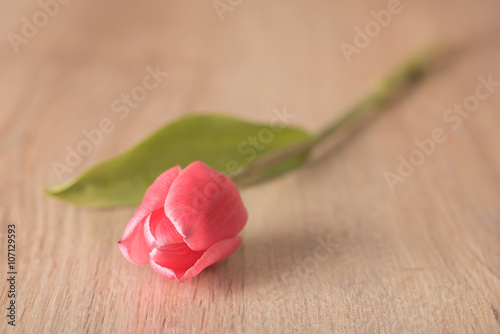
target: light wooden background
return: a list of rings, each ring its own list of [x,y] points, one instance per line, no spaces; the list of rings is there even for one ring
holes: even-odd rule
[[[255,333],[278,332],[419,333],[500,333],[500,90],[495,92],[455,131],[441,118],[447,109],[474,93],[479,74],[500,80],[500,3],[496,1],[401,1],[403,11],[348,63],[339,48],[341,41],[352,43],[355,28],[371,21],[370,11],[387,8],[387,1],[243,1],[220,20],[211,1],[73,1],[67,4],[16,54],[6,36],[10,32],[21,33],[23,15],[29,17],[41,9],[36,1],[2,1],[0,7],[0,68],[1,270],[5,279],[7,223],[17,224],[18,312],[16,331],[6,324],[7,293],[4,278],[0,289],[1,333],[157,333],[162,332]],[[461,47],[461,53],[441,71],[421,85],[408,98],[339,147],[288,176],[242,192],[251,218],[242,234],[245,241],[235,254],[182,285],[162,278],[147,266],[135,266],[122,258],[116,243],[135,208],[96,210],[75,207],[44,196],[41,190],[60,182],[52,168],[53,161],[64,161],[67,146],[74,148],[84,137],[81,131],[96,128],[103,117],[113,119],[115,128],[63,181],[91,166],[124,150],[166,122],[193,111],[220,110],[252,120],[269,122],[275,108],[294,114],[293,123],[316,132],[404,58],[437,38]],[[407,158],[416,147],[414,140],[428,138],[436,127],[446,128],[449,137],[393,194],[385,181],[384,171],[396,172],[400,155]],[[171,75],[122,121],[110,109],[111,102],[141,83],[147,65],[167,70]],[[325,253],[318,238],[330,239],[331,253]]]

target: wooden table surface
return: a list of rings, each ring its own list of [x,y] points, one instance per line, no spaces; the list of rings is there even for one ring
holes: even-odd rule
[[[500,333],[500,88],[500,33],[500,1],[466,1],[328,1],[159,1],[153,2],[77,1],[45,7],[52,15],[43,14],[40,3],[33,1],[1,1],[0,79],[1,259],[1,333],[157,333],[161,332],[256,333],[277,332],[322,333]],[[267,124],[277,111],[292,114],[291,123],[315,132],[334,118],[402,60],[436,39],[461,48],[445,67],[419,85],[407,98],[354,136],[325,151],[301,169],[275,181],[242,191],[250,217],[243,234],[243,244],[230,258],[203,271],[198,277],[182,284],[162,278],[148,266],[135,266],[123,258],[116,243],[135,207],[94,210],[69,205],[43,195],[43,189],[69,179],[98,162],[120,153],[161,125],[187,113],[217,110]],[[111,103],[141,85],[148,67],[170,73],[127,113],[115,113]],[[16,327],[8,325],[7,243],[8,224],[16,225]],[[115,127],[62,175],[54,170],[54,162],[61,162],[107,117]],[[397,174],[403,159],[419,162],[390,188],[386,172]],[[419,153],[418,142],[427,142],[442,128],[445,139],[430,145],[428,156]],[[466,103],[472,111],[453,114],[448,109]],[[376,13],[384,10],[385,27],[374,22]],[[478,89],[482,99],[474,98],[482,79],[493,83]],[[354,37],[366,28],[372,29],[368,37]]]

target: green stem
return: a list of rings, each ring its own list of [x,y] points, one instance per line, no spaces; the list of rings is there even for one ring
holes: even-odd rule
[[[383,80],[379,85],[351,107],[339,118],[326,127],[313,138],[309,141],[298,144],[272,153],[262,158],[250,165],[240,173],[233,177],[234,182],[241,187],[245,187],[261,181],[269,177],[269,171],[279,165],[298,157],[308,154],[321,143],[335,134],[369,115],[375,115],[386,109],[386,108],[406,91],[413,86],[422,78],[443,61],[445,53],[442,48],[433,46],[427,49],[410,59]]]

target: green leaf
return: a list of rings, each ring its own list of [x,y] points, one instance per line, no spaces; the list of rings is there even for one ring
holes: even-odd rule
[[[216,169],[227,174],[236,166],[243,168],[261,157],[270,153],[312,139],[308,133],[296,128],[286,127],[279,131],[273,130],[269,125],[248,122],[222,115],[204,114],[187,116],[165,126],[125,153],[95,166],[69,182],[47,189],[46,193],[57,198],[82,206],[100,207],[135,204],[140,203],[146,190],[161,173],[170,168],[177,165],[184,167],[194,161],[199,160]],[[302,155],[274,167],[268,175],[275,177],[301,165],[307,159],[307,155]],[[264,141],[257,139],[257,145],[248,137],[259,138],[259,132]]]

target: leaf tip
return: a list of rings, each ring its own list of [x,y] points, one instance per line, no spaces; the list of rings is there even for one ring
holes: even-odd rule
[[[44,194],[53,197],[57,197],[69,187],[70,183],[68,182],[60,184],[47,188],[46,188],[43,190]]]

